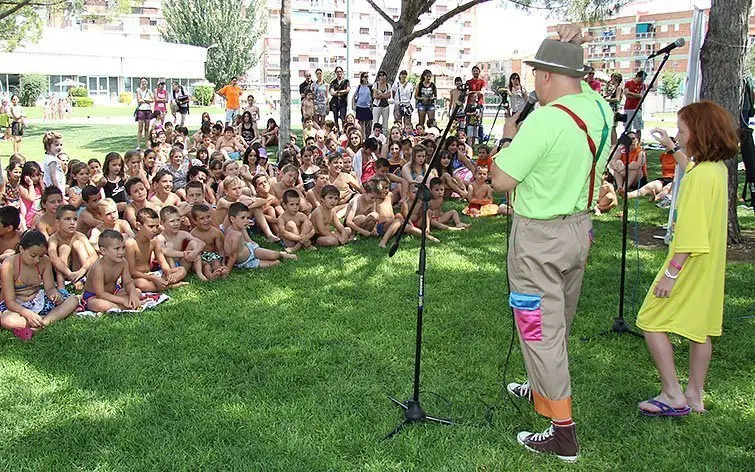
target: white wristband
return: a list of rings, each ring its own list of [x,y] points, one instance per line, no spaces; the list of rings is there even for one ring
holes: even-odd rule
[[[671,275],[668,269],[666,269],[664,273],[665,277],[670,278],[668,279],[676,280],[679,276],[678,272],[676,275]]]

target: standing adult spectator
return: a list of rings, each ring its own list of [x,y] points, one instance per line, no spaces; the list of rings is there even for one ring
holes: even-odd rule
[[[518,73],[512,73],[509,79],[508,87],[510,99],[510,106],[511,114],[513,115],[520,112],[524,107],[527,101],[527,91],[521,83],[520,77]]]
[[[627,81],[624,87],[624,91],[626,98],[624,108],[624,112],[627,116],[627,120],[631,117],[635,110],[637,110],[637,114],[634,120],[626,123],[626,128],[637,132],[638,143],[642,144],[642,132],[644,124],[641,108],[638,109],[643,92],[647,89],[644,81],[647,74],[643,71],[638,71],[633,79]]]
[[[387,75],[384,70],[379,70],[377,77],[377,81],[373,87],[373,123],[379,123],[384,127],[388,127],[388,119],[390,106],[389,101],[391,97],[391,92],[390,88],[387,84]]]
[[[305,79],[299,86],[300,98],[304,98],[305,93],[309,90],[313,91],[313,87],[314,83],[312,80],[312,76],[310,71],[305,71]]]
[[[10,118],[12,140],[13,142],[13,153],[16,154],[20,152],[20,145],[23,138],[25,125],[24,120],[24,115],[23,110],[19,103],[19,97],[16,95],[12,95],[11,100],[11,104],[8,109],[8,113]]]
[[[336,129],[339,129],[339,118],[342,123],[345,119],[347,110],[347,101],[350,90],[349,80],[344,78],[344,72],[342,67],[339,66],[335,68],[336,78],[331,82],[329,90],[330,96],[332,97],[330,101],[330,110],[333,112]]]
[[[240,102],[239,98],[242,93],[242,89],[238,85],[238,78],[234,77],[231,81],[231,83],[221,88],[217,93],[219,95],[223,97],[226,101],[226,124],[232,125],[235,124],[236,118],[240,112]]]
[[[184,126],[186,117],[189,113],[190,103],[190,98],[180,83],[174,81],[172,85],[172,91],[174,114],[174,122],[177,118],[176,113],[180,115],[180,126]]]
[[[581,81],[588,69],[583,63],[581,28],[577,25],[564,25],[557,28],[561,40],[544,39],[533,61],[524,62],[534,69],[536,91],[541,107],[533,111],[520,127],[516,123],[517,115],[506,120],[501,150],[496,156],[492,171],[493,187],[500,192],[517,190],[507,263],[510,288],[509,302],[517,325],[529,382],[508,384],[507,389],[513,395],[533,401],[536,412],[551,419],[551,424],[543,433],[519,432],[517,441],[531,451],[553,454],[563,461],[574,462],[579,454],[579,444],[572,415],[572,397],[567,348],[569,331],[576,311],[589,250],[592,227],[589,212],[595,189],[590,175],[596,175],[599,183],[609,154],[610,107],[606,101]]]
[[[372,86],[368,83],[369,77],[367,72],[360,73],[360,82],[353,96],[353,106],[358,124],[361,128],[363,137],[367,137],[371,133],[371,129],[373,114],[372,110],[373,94]]]
[[[312,88],[314,95],[314,104],[315,112],[314,119],[318,126],[323,127],[327,113],[327,102],[328,88],[326,83],[323,78],[323,70],[319,68],[315,70],[316,77],[316,81],[313,83]]]
[[[140,85],[135,94],[137,102],[136,119],[138,126],[137,147],[141,149],[147,149],[149,142],[149,127],[152,116],[152,104],[154,101],[154,96],[152,92],[149,88],[147,79],[143,77],[140,80]],[[142,142],[144,142],[144,147],[142,147]]]
[[[592,90],[596,91],[597,93],[601,93],[602,88],[602,84],[599,80],[595,78],[595,69],[592,67],[590,67],[590,70],[585,78],[585,82],[590,86]]]
[[[399,74],[399,80],[394,85],[392,89],[394,104],[394,124],[399,123],[403,126],[410,125],[413,111],[412,104],[412,100],[414,93],[414,84],[408,81],[408,74],[406,70],[402,70]]]
[[[484,97],[483,90],[486,84],[484,80],[480,78],[480,68],[477,66],[473,66],[472,70],[473,78],[468,80],[466,83],[468,89],[467,104],[471,104],[475,102],[481,107],[484,103]]]
[[[160,81],[157,85],[157,87],[154,92],[154,112],[160,111],[160,124],[163,124],[167,113],[168,97],[168,93],[166,88],[166,84],[164,81]]]
[[[433,76],[431,71],[427,69],[422,73],[420,82],[416,86],[415,94],[417,107],[419,118],[419,124],[424,127],[425,121],[426,119],[435,121],[435,102],[437,98],[437,89],[432,79]]]
[[[604,96],[611,107],[614,114],[614,118],[611,133],[611,142],[615,143],[617,139],[617,133],[616,129],[618,122],[618,115],[624,91],[623,86],[623,77],[619,72],[614,72],[611,76],[610,80],[605,89]]]
[[[450,90],[450,94],[448,108],[448,114],[450,118],[456,120],[458,123],[458,129],[463,129],[463,125],[466,116],[464,103],[463,102],[454,116],[453,114],[457,103],[463,91],[463,81],[461,77],[455,77],[454,82],[455,87]]]

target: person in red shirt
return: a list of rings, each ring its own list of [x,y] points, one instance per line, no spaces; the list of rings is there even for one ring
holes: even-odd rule
[[[480,78],[480,68],[477,66],[473,66],[472,70],[473,78],[468,80],[466,84],[468,88],[467,104],[471,104],[476,100],[478,105],[482,106],[484,102],[484,95],[482,91],[486,85],[486,82]]]
[[[626,99],[624,107],[624,111],[627,115],[628,120],[638,107],[639,107],[643,92],[647,89],[644,81],[647,74],[643,71],[638,71],[634,78],[625,83],[624,92]],[[642,110],[639,109],[635,118],[631,123],[626,123],[626,128],[636,131],[638,142],[641,143],[641,135],[644,124],[642,116]]]

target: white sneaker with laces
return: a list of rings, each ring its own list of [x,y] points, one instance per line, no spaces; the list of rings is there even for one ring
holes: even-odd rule
[[[514,396],[520,398],[525,398],[528,402],[532,402],[532,393],[529,382],[525,381],[526,382],[520,383],[512,382],[507,385],[507,391]]]

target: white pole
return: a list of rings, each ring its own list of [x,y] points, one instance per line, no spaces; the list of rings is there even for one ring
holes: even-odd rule
[[[351,23],[351,0],[346,0],[346,43],[347,41],[346,50],[346,66],[345,70],[346,74],[346,79],[351,82],[351,46],[352,48],[350,21]]]
[[[686,78],[686,84],[684,101],[684,105],[693,103],[699,100],[701,82],[700,59],[700,53],[706,27],[705,22],[706,18],[703,10],[695,7],[693,15],[691,34],[690,48]],[[670,244],[673,237],[674,225],[676,213],[676,202],[682,177],[684,176],[684,170],[676,165],[674,178],[672,186],[671,203],[669,207],[669,215],[664,240],[666,244]]]

